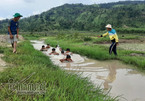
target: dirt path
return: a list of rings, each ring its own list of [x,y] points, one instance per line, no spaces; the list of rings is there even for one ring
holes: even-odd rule
[[[3,60],[1,58],[5,55],[1,54],[0,53],[0,72],[4,70],[4,69],[8,67],[6,67],[7,65],[7,63]]]
[[[141,44],[145,43],[145,38],[141,38],[143,39],[119,39],[119,43],[125,43],[123,44],[128,43],[140,43],[138,44],[143,43]],[[110,44],[110,40],[106,40],[108,41],[98,42],[93,42],[93,44]]]
[[[0,35],[0,47],[11,47],[11,46],[8,42],[8,35]],[[2,59],[3,55],[4,56],[1,52],[0,54],[0,72],[4,70],[6,67],[7,69],[7,65],[9,65],[3,60]],[[24,40],[23,36],[19,35],[19,41],[23,41]]]
[[[0,46],[5,47],[10,47],[10,44],[8,42],[8,35],[0,35]],[[23,41],[24,39],[22,35],[19,35],[19,41]]]
[[[140,44],[142,43],[120,43],[118,47],[118,49],[130,50],[134,51],[145,52],[145,44],[144,43]],[[97,44],[99,45],[106,46],[106,47],[110,47],[110,44]],[[135,54],[135,56],[136,56],[136,55]],[[142,56],[142,55],[141,54],[141,56]]]

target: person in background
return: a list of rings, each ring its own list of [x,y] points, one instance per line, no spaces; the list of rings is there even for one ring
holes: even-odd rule
[[[64,50],[63,51],[62,49],[61,54],[64,55]]]
[[[56,45],[56,48],[60,48],[59,45]]]
[[[48,54],[51,55],[58,55],[60,54],[55,51],[57,49],[53,48],[51,53]]]
[[[16,48],[18,39],[19,35],[18,37],[19,33],[19,21],[18,23],[19,19],[23,16],[21,14],[17,13],[16,12],[13,19],[9,21],[8,28],[8,32],[9,38],[8,36],[9,42],[10,43],[11,43],[13,49],[13,53],[16,53]]]
[[[40,50],[41,51],[47,51],[47,48],[45,48],[44,44]]]
[[[60,51],[64,51],[65,52],[63,48],[60,47],[59,49]]]
[[[72,55],[72,51],[71,53],[69,48],[67,48],[65,54],[63,55]]]
[[[113,52],[117,57],[117,48],[116,48],[118,44],[118,36],[115,29],[112,28],[112,25],[108,24],[106,27],[106,28],[108,32],[100,36],[98,36],[98,38],[107,36],[108,34],[109,36],[109,37],[112,43],[109,49],[109,53],[111,56],[112,52],[113,50]]]
[[[60,51],[61,49],[62,48],[58,46],[60,45],[56,45],[56,49],[57,47]]]
[[[73,60],[72,60],[70,55],[68,55],[67,54],[66,59],[62,59],[59,61],[63,62],[65,61],[68,62],[73,62]]]
[[[50,44],[47,44],[46,48],[49,49],[50,48]]]

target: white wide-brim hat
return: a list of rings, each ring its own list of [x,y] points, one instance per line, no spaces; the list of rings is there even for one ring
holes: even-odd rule
[[[108,28],[112,28],[112,26],[113,25],[109,24],[105,27]]]

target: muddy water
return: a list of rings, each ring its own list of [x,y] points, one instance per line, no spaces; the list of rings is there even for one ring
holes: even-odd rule
[[[82,73],[82,76],[85,77],[89,77],[90,81],[92,81],[96,86],[100,86],[101,84],[101,87],[106,93],[109,89],[110,91],[110,95],[113,96],[121,96],[120,101],[145,101],[145,75],[137,71],[132,69],[131,66],[125,65],[118,61],[99,61],[91,59],[81,56],[78,54],[74,54],[73,53],[72,58],[74,62],[70,63],[61,63],[59,60],[63,58],[64,58],[64,56],[60,54],[59,56],[50,55],[52,56],[47,55],[51,52],[51,47],[48,51],[44,52],[42,52],[50,57],[50,58],[54,64],[59,66],[63,69],[70,71],[79,72],[77,73]],[[31,41],[35,49],[40,50],[41,46],[45,44],[44,43],[43,41]],[[59,48],[57,48],[56,51],[60,53]]]

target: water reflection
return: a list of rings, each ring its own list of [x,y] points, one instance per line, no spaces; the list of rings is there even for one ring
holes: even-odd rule
[[[104,84],[103,82],[104,88],[106,90],[113,88],[112,87],[112,86],[108,84],[113,83],[114,80],[116,80],[116,72],[117,74],[116,70],[116,66],[112,65],[110,65],[112,66],[108,65],[108,72],[109,72],[106,78],[106,76],[101,76],[97,75],[97,79],[99,79],[104,80]]]

